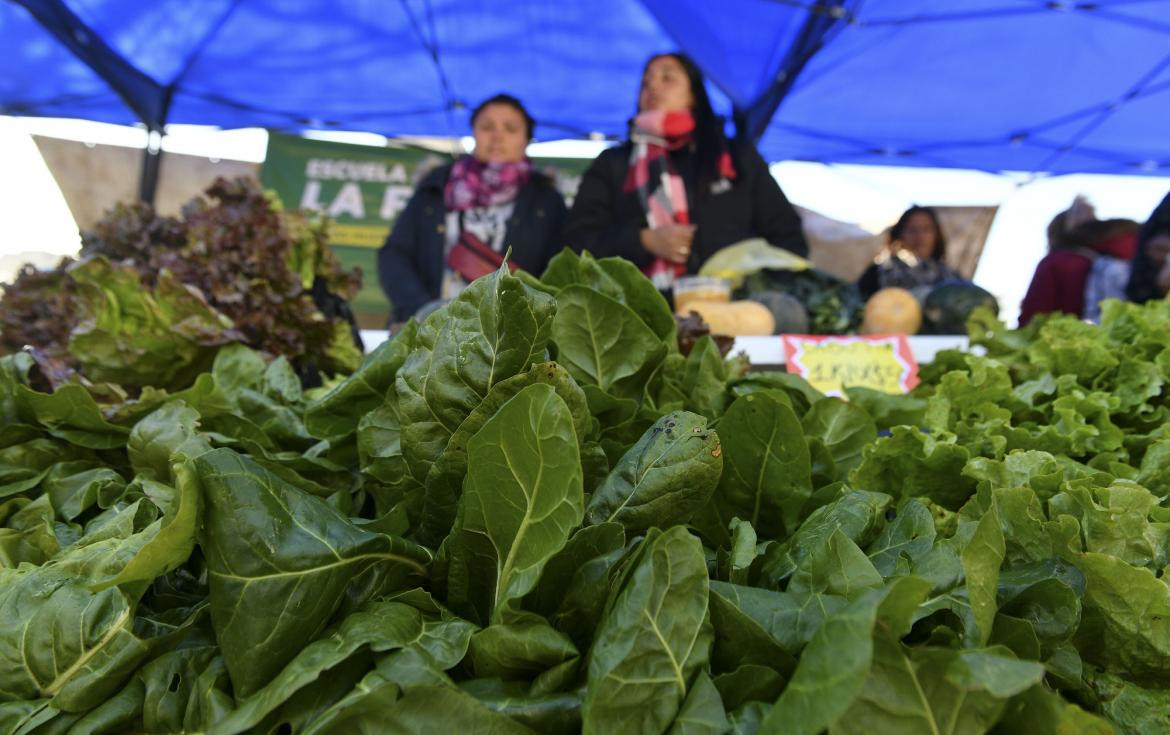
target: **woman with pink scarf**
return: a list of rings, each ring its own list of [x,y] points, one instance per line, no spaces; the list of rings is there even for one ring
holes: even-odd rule
[[[471,280],[499,269],[510,248],[509,267],[540,275],[550,258],[564,246],[559,238],[566,215],[565,202],[550,178],[535,170],[525,151],[533,136],[534,121],[517,98],[502,94],[486,100],[474,110],[471,120],[475,144],[474,152],[425,176],[377,256],[380,283],[392,305],[392,321],[403,322],[428,305],[454,298]]]
[[[628,142],[604,151],[584,174],[571,211],[565,237],[569,247],[598,256],[622,256],[634,262],[665,291],[676,276],[695,272],[716,250],[756,236],[803,256],[808,252],[798,216],[750,141],[725,138],[722,119],[714,114],[699,69],[689,57],[678,53],[653,55],[644,68],[638,100],[638,113],[632,121]]]

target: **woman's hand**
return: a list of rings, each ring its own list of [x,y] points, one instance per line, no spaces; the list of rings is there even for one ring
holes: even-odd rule
[[[648,251],[659,258],[676,263],[685,263],[689,257],[696,226],[688,224],[670,224],[651,229],[642,229],[641,234],[641,244]]]

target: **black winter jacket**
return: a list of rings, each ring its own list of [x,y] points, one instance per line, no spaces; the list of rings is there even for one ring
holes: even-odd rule
[[[693,274],[713,254],[724,247],[752,237],[762,237],[774,245],[803,256],[809,253],[799,217],[779,187],[761,156],[751,145],[732,141],[733,160],[737,175],[729,188],[716,192],[711,185],[700,186],[694,170],[693,156],[687,148],[671,153],[671,161],[686,184],[690,222],[697,226],[687,270]],[[640,232],[648,226],[636,191],[623,191],[633,145],[628,142],[602,152],[584,174],[569,217],[565,238],[569,246],[579,252],[587,250],[597,257],[623,256],[643,268],[653,256],[641,245]]]
[[[446,208],[444,202],[444,190],[451,171],[451,164],[434,170],[422,179],[378,254],[378,275],[381,286],[392,304],[393,320],[405,321],[422,306],[440,296],[446,246]],[[563,248],[562,232],[567,212],[564,200],[549,177],[534,171],[527,185],[520,190],[507,228],[504,247],[511,248],[511,261],[530,273],[540,276],[551,257]]]

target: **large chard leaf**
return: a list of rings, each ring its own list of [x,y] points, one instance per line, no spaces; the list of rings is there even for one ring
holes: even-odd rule
[[[200,543],[208,564],[212,621],[238,697],[246,697],[260,688],[302,649],[305,643],[318,635],[341,604],[349,586],[368,572],[379,576],[381,590],[400,588],[425,573],[429,552],[404,540],[361,530],[324,501],[288,485],[252,461],[226,449],[218,449],[193,460],[204,490],[207,507]]]
[[[741,396],[729,408],[718,425],[724,448],[724,472],[714,496],[712,515],[724,530],[735,516],[748,521],[761,538],[782,538],[794,532],[801,519],[801,511],[812,493],[809,450],[800,423],[792,409],[767,393],[762,392]]]
[[[446,306],[429,317],[419,331],[419,347],[404,362],[396,377],[396,390],[402,430],[402,451],[416,477],[424,477],[468,414],[474,410],[496,384],[528,369],[533,363],[544,359],[556,304],[550,296],[533,290],[503,268],[491,276],[478,279]]]
[[[579,255],[566,248],[551,260],[541,280],[546,285],[558,290],[574,285],[586,286],[628,307],[667,345],[677,345],[677,325],[669,306],[662,294],[628,259],[617,257],[595,259],[587,252]]]
[[[25,566],[15,570],[0,570],[0,606],[6,613],[0,621],[0,697],[7,700],[49,698],[56,709],[68,712],[86,712],[116,692],[143,662],[160,649],[173,644],[195,620],[199,612],[176,611],[172,621],[151,621],[135,617],[141,589],[111,587],[95,592],[88,588],[88,579],[104,575],[117,565],[126,541],[113,536],[78,547],[42,567]]]
[[[448,603],[479,622],[504,622],[516,602],[535,587],[546,562],[564,546],[572,530],[580,524],[584,507],[580,457],[570,409],[550,385],[537,383],[521,390],[485,423],[468,444],[468,473],[454,529],[444,546],[450,555]]]
[[[700,670],[708,663],[713,633],[707,614],[709,586],[705,560],[700,541],[678,525],[665,532],[651,531],[644,542],[645,548],[603,620],[590,653],[587,694],[583,714],[583,733],[635,732],[664,733],[679,714]]]
[[[426,479],[424,508],[419,536],[424,544],[437,547],[448,534],[455,519],[459,499],[468,465],[468,443],[494,414],[509,400],[526,387],[536,384],[551,385],[569,409],[578,441],[582,442],[592,429],[592,420],[584,394],[563,367],[551,362],[535,364],[525,372],[497,383],[479,405],[468,416],[452,436],[443,452],[432,466]]]
[[[640,532],[654,526],[665,528],[688,521],[693,513],[708,501],[719,480],[723,464],[719,435],[707,428],[707,419],[684,411],[665,415],[627,452],[592,496],[585,512],[587,523],[594,524],[618,522],[630,532]]]
[[[667,354],[668,345],[627,307],[613,299],[585,286],[573,285],[562,290],[557,297],[557,313],[552,323],[552,338],[556,345],[558,361],[566,367],[579,383],[595,385],[602,391],[617,397],[637,400],[642,397],[645,381]]]
[[[873,663],[864,689],[852,706],[832,726],[833,733],[893,735],[904,733],[935,733],[951,735],[982,735],[999,720],[1010,698],[1029,689],[1044,677],[1044,666],[1037,661],[1019,661],[1005,649],[972,649],[908,648],[887,635],[878,635],[873,645]]]

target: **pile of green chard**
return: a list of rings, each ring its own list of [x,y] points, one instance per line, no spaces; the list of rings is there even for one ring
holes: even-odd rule
[[[181,390],[152,390],[110,406],[77,383],[40,393],[32,356],[18,352],[0,360],[0,733],[244,733],[466,732],[511,733],[1150,733],[1170,730],[1170,592],[1163,572],[1170,559],[1170,304],[1108,304],[1100,328],[1057,316],[1011,332],[984,315],[969,326],[982,355],[946,353],[923,370],[923,384],[907,397],[850,389],[847,401],[821,395],[794,375],[748,372],[705,337],[683,356],[671,312],[657,291],[629,263],[564,253],[538,279],[504,270],[480,280],[422,323],[411,322],[349,376],[307,392],[286,358],[268,361],[242,345],[221,346],[210,369]]]

